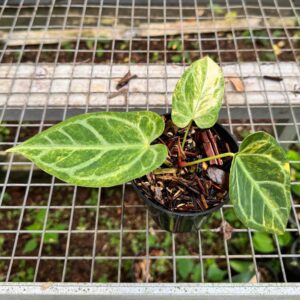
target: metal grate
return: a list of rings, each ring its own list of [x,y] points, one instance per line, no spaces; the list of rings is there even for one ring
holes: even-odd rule
[[[150,109],[163,113],[171,110],[171,94],[175,83],[186,65],[203,55],[211,55],[223,68],[227,79],[226,92],[220,121],[242,140],[243,130],[266,130],[275,136],[280,144],[286,149],[300,142],[300,67],[300,3],[296,1],[244,1],[168,1],[144,2],[136,0],[129,4],[123,1],[55,1],[28,3],[24,0],[13,5],[7,0],[1,5],[0,16],[1,43],[0,56],[0,94],[2,131],[1,150],[5,149],[52,125],[73,115],[89,111]],[[1,152],[0,236],[1,252],[0,277],[3,282],[22,281],[31,277],[31,282],[51,281],[58,282],[73,282],[82,281],[92,283],[103,281],[116,282],[172,282],[183,288],[178,282],[193,281],[191,276],[184,278],[178,269],[184,262],[193,264],[193,270],[200,269],[198,283],[209,283],[208,267],[215,262],[227,274],[223,279],[231,284],[234,280],[232,261],[252,261],[255,273],[252,281],[289,282],[286,267],[288,259],[300,259],[300,254],[287,252],[276,235],[271,236],[273,251],[263,254],[255,248],[254,231],[238,226],[233,229],[233,240],[224,240],[216,224],[226,220],[231,223],[232,205],[225,205],[214,223],[196,233],[184,234],[169,234],[156,227],[146,209],[137,198],[129,183],[114,189],[87,189],[71,186],[41,172],[25,159]],[[296,241],[300,232],[299,217],[300,199],[294,196],[288,231]],[[115,91],[116,82],[129,70],[138,75],[123,95],[110,99],[109,95]],[[265,270],[260,266],[267,261],[279,268],[277,275],[269,280],[263,277]],[[231,84],[230,77],[239,77],[244,83],[246,91],[238,92]],[[236,237],[244,240],[245,246],[242,252],[233,245]],[[32,251],[25,251],[22,247],[31,239],[35,240]],[[48,242],[50,238],[59,240],[58,244]],[[129,243],[132,239],[138,240],[137,246]]]

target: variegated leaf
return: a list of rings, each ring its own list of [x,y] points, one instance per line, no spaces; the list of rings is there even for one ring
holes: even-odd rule
[[[285,151],[281,148],[273,137],[264,132],[258,132],[248,136],[242,143],[240,147],[240,151],[235,155],[232,164],[230,174],[230,198],[233,204],[235,212],[244,225],[257,230],[280,234],[284,233],[287,223],[291,207],[290,198],[290,171],[288,162]]]
[[[142,176],[159,167],[167,157],[167,147],[161,144],[149,145],[152,141],[161,135],[164,129],[164,121],[158,114],[151,112],[100,112],[80,115],[73,117],[50,128],[8,151],[20,153],[32,161],[44,171],[66,182],[77,185],[93,187],[104,187],[117,185]]]
[[[182,128],[185,127],[193,120],[199,128],[210,128],[216,123],[221,106],[224,93],[224,79],[222,71],[218,65],[207,56],[194,62],[184,73],[177,83],[172,98],[172,120],[177,126]]]

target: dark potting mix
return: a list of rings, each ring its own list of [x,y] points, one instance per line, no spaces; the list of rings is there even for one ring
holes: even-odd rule
[[[191,162],[202,158],[214,156],[226,152],[231,152],[230,145],[222,140],[222,139],[214,128],[206,129],[200,129],[193,123],[190,128],[183,150],[181,145],[186,129],[182,129],[173,124],[170,115],[164,116],[166,125],[163,134],[153,144],[162,143],[166,145],[168,149],[168,156],[166,161],[161,167],[146,175],[134,181],[148,200],[159,202],[158,203],[171,211],[190,212],[197,212],[206,210],[219,205],[224,202],[228,193],[229,183],[229,168],[231,163],[232,157],[228,157],[215,159],[190,166],[181,167],[183,162]]]

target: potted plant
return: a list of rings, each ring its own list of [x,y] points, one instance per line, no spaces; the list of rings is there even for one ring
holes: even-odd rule
[[[133,180],[133,185],[148,206],[156,222],[163,228],[173,232],[197,230],[211,212],[221,207],[230,198],[237,216],[244,225],[257,230],[280,234],[284,232],[288,219],[291,205],[290,200],[290,183],[289,164],[284,151],[272,136],[264,132],[256,132],[245,138],[238,149],[235,139],[221,126],[216,124],[224,93],[224,77],[218,65],[207,56],[191,64],[177,83],[173,94],[172,115],[161,116],[151,111],[129,112],[101,112],[78,115],[60,123],[48,129],[19,145],[8,150],[8,152],[18,152],[34,162],[42,170],[68,183],[89,187],[110,187]]]

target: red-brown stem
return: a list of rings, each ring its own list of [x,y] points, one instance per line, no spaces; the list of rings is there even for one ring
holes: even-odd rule
[[[201,182],[200,178],[197,176],[195,176],[195,178],[197,182],[199,187],[204,194],[207,195],[207,193],[204,187]]]
[[[182,158],[185,159],[186,159],[185,153],[184,152],[181,147],[180,140],[180,138],[178,138],[177,149],[178,147],[178,163],[181,162],[182,162]]]
[[[208,132],[208,136],[213,148],[215,156],[216,155],[220,154],[219,153],[218,147],[214,136],[213,135],[210,129],[208,129],[207,132]],[[219,165],[223,165],[223,161],[219,158],[217,158],[217,161]]]
[[[203,147],[206,155],[208,157],[212,157],[216,155],[214,151],[213,147],[208,135],[207,131],[201,131],[200,134],[201,142],[203,143]],[[212,159],[210,162],[211,165],[216,164],[218,164],[218,161],[216,159]]]

